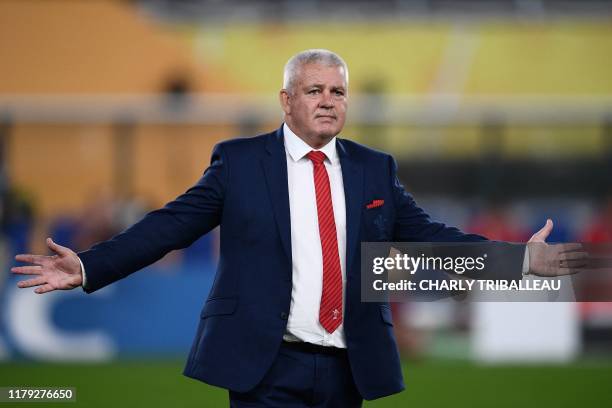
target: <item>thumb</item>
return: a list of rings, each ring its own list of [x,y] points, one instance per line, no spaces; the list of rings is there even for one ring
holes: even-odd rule
[[[46,242],[48,247],[53,251],[58,254],[64,256],[68,255],[70,253],[70,249],[66,247],[64,247],[54,242],[51,238],[47,238]]]
[[[544,226],[537,232],[531,237],[530,242],[545,242],[545,241],[549,235],[553,228],[553,223],[551,219],[547,219],[547,220]]]

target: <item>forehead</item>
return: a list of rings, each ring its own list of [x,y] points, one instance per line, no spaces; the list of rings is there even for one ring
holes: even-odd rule
[[[312,85],[316,84],[340,87],[346,87],[346,80],[344,68],[341,66],[334,66],[316,63],[311,63],[309,64],[302,65],[297,74],[297,79],[300,84],[305,85]]]

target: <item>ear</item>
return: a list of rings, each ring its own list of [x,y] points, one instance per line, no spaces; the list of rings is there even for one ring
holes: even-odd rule
[[[291,109],[290,104],[290,102],[291,104],[289,91],[285,89],[281,89],[279,93],[279,99],[281,107],[286,115],[288,115],[291,113]]]

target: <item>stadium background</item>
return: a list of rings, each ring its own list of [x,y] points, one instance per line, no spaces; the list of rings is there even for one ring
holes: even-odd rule
[[[78,251],[115,233],[191,186],[207,165],[212,146],[220,140],[274,129],[281,121],[277,95],[286,58],[305,48],[330,48],[344,57],[350,68],[350,115],[343,136],[394,153],[405,185],[435,218],[499,240],[524,241],[550,216],[556,223],[553,240],[611,242],[612,234],[612,6],[609,1],[255,1],[5,1],[0,1],[0,181],[2,234],[0,240],[0,386],[77,386],[78,406],[225,406],[226,393],[180,376],[204,298],[215,274],[216,234],[212,232],[185,251],[172,253],[155,265],[90,297],[76,291],[40,296],[15,288],[16,278],[8,275],[14,253],[43,251],[46,235]],[[403,355],[407,392],[365,406],[606,406],[612,401],[608,388],[612,377],[612,307],[607,303],[575,304],[466,305],[453,302],[394,305],[395,327]]]

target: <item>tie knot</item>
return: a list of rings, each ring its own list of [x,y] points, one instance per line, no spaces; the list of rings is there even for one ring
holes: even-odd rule
[[[316,165],[319,165],[323,163],[326,157],[325,153],[324,153],[320,151],[310,151],[307,155],[310,160]]]

